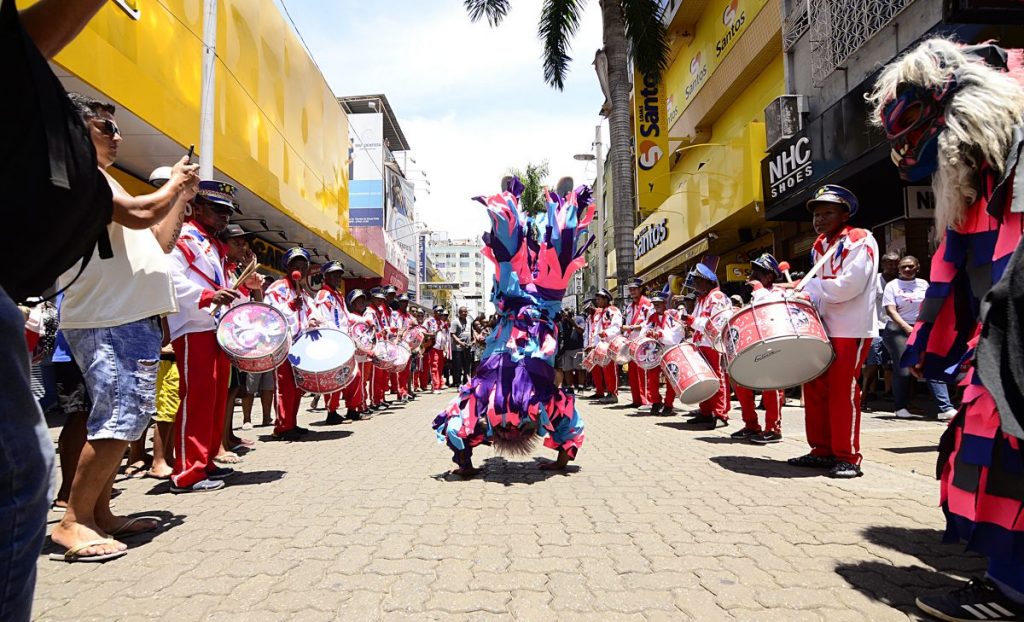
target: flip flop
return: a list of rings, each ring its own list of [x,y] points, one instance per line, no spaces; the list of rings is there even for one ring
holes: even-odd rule
[[[230,448],[230,451],[236,451],[240,449],[246,450],[247,449],[252,449],[256,446],[256,442],[251,440],[246,439],[242,439],[239,443],[234,446]]]
[[[66,506],[60,506],[55,502],[53,502],[50,507],[50,511],[60,513],[66,512],[67,508]]]
[[[151,472],[152,471],[147,471],[143,477],[144,478],[154,479],[159,480],[169,480],[171,476],[170,474],[163,476],[157,475]]]
[[[137,535],[149,532],[158,528],[161,523],[161,518],[154,516],[140,516],[130,518],[126,523],[113,532],[109,534],[112,538],[118,536],[125,537]],[[129,529],[140,521],[155,521],[156,524],[147,529],[135,530]]]
[[[64,554],[55,553],[48,556],[48,559],[54,561],[62,561],[67,563],[90,562],[94,563],[107,561],[125,556],[128,551],[123,550],[105,554],[87,555],[80,555],[79,552],[90,547],[106,544],[116,543],[116,540],[108,539],[91,540],[67,549]]]
[[[242,462],[242,458],[233,452],[227,452],[212,459],[216,464],[238,464]]]

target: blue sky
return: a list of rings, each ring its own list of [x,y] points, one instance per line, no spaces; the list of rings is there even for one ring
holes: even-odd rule
[[[419,216],[435,229],[447,230],[455,237],[478,237],[488,222],[470,196],[497,191],[499,179],[511,167],[548,159],[553,179],[570,174],[579,183],[594,174],[594,167],[573,160],[573,154],[590,151],[603,97],[591,63],[601,41],[600,12],[596,0],[587,4],[586,16],[573,45],[574,64],[563,93],[544,84],[536,29],[541,0],[517,0],[508,18],[497,28],[469,21],[460,0],[358,2],[351,0],[283,0],[332,89],[339,95],[386,93],[412,148],[416,164],[430,179],[430,194],[417,191]]]

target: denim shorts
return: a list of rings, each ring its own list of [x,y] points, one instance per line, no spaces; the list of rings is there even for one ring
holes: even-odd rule
[[[888,367],[890,363],[890,358],[884,344],[883,340],[881,336],[872,337],[872,341],[865,365],[883,366]]]
[[[87,422],[87,437],[90,441],[108,439],[135,441],[141,437],[156,411],[156,386],[162,334],[158,318],[148,318],[119,326],[93,329],[69,329],[63,331],[82,372],[89,394],[94,400]]]

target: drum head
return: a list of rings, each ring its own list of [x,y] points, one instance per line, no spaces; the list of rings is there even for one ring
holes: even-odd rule
[[[678,398],[683,404],[697,404],[711,398],[718,390],[721,382],[717,379],[706,379],[695,383],[686,389]]]
[[[259,358],[271,355],[289,341],[287,320],[281,312],[270,305],[258,302],[246,302],[230,308],[222,317],[217,327],[216,338],[221,348],[234,357],[251,358]]]
[[[355,345],[349,336],[339,330],[331,328],[311,329],[301,335],[292,346],[289,359],[293,366],[301,370],[312,372],[328,371],[336,368],[351,360],[355,354]]]
[[[770,390],[783,389],[803,384],[817,377],[826,371],[834,358],[834,353],[830,344],[814,338],[802,337],[787,337],[758,343],[747,348],[736,356],[728,366],[728,373],[737,384],[755,390]]]

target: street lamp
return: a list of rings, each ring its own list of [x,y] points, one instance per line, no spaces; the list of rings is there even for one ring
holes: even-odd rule
[[[595,130],[594,153],[577,154],[573,158],[579,161],[596,161],[597,169],[594,190],[594,197],[597,214],[597,238],[598,254],[597,281],[600,287],[604,286],[606,278],[606,271],[605,264],[606,260],[604,240],[604,212],[602,187],[604,169],[601,130],[600,123]]]

